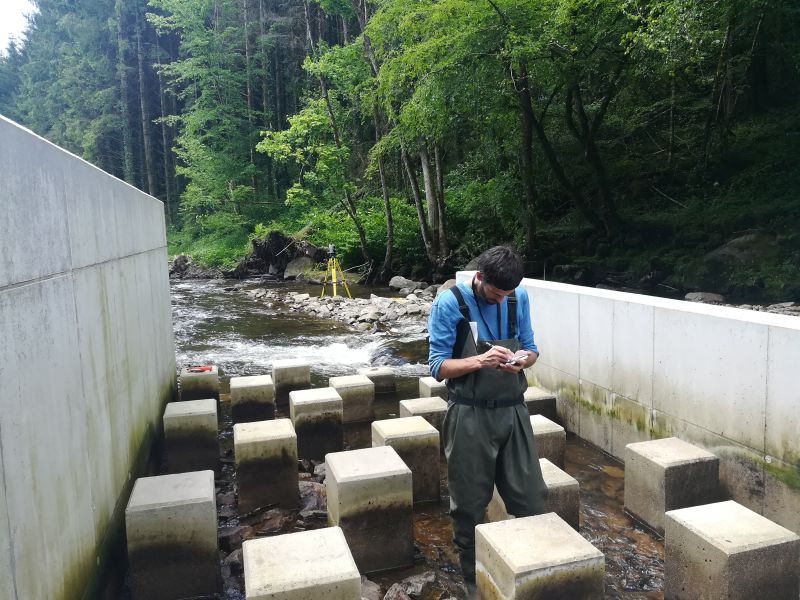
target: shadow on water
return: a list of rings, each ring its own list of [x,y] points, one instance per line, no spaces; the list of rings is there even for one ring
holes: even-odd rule
[[[418,397],[418,377],[427,375],[427,346],[424,337],[355,333],[342,324],[293,313],[289,319],[280,309],[231,291],[228,283],[191,281],[173,283],[173,312],[178,365],[215,363],[225,372],[224,383],[233,375],[253,375],[267,372],[273,360],[283,358],[305,358],[312,364],[312,386],[327,386],[328,377],[354,373],[359,366],[390,365],[396,373],[397,392],[375,397],[375,420],[398,417],[398,400]],[[623,512],[624,465],[573,435],[568,436],[566,452],[566,471],[580,482],[580,533],[606,555],[605,598],[663,599],[663,541]],[[300,461],[301,498],[299,510],[291,511],[267,507],[241,516],[235,503],[236,475],[234,466],[232,424],[228,396],[223,393],[219,416],[221,456],[216,481],[221,564],[224,584],[221,600],[239,600],[245,598],[240,546],[245,539],[327,527],[324,492],[324,475],[313,461]],[[441,502],[414,507],[415,561],[413,567],[372,575],[368,578],[380,586],[380,598],[394,584],[416,575],[421,591],[412,597],[425,600],[466,597],[451,539],[453,531],[447,514],[449,503],[445,460],[440,460]],[[371,430],[368,422],[345,426],[345,448],[350,449],[371,447]],[[283,290],[319,294],[319,287],[281,284]],[[370,293],[388,294],[368,288],[355,288],[356,294],[368,298]],[[286,407],[279,407],[277,417],[288,417]],[[240,287],[259,287],[265,284],[245,284]],[[389,540],[375,540],[378,545]]]

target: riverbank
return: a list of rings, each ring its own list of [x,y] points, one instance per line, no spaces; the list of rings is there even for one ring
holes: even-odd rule
[[[241,291],[252,300],[266,303],[267,307],[283,314],[302,313],[325,319],[334,319],[360,332],[375,333],[385,332],[399,334],[427,334],[427,319],[433,301],[440,286],[433,285],[408,293],[408,288],[401,289],[398,297],[390,297],[371,294],[369,299],[324,296],[320,297],[307,292],[296,292],[264,288],[246,288]],[[738,304],[727,304],[721,296],[709,294],[690,294],[687,301],[704,303],[769,313],[800,317],[800,303],[786,302],[767,305]]]

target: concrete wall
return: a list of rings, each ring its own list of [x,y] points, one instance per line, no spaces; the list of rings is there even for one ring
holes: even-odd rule
[[[720,456],[723,493],[800,534],[800,318],[526,279],[522,282],[530,295],[535,338],[543,354],[528,375],[533,382],[558,393],[558,412],[566,428],[622,460],[627,443],[676,436],[702,446]],[[471,273],[458,273],[459,281],[471,277]]]
[[[175,366],[162,203],[0,117],[0,420],[0,598],[26,600],[86,597],[110,554],[110,540],[120,537],[119,521],[127,499],[127,489],[160,426],[161,409],[174,392]]]

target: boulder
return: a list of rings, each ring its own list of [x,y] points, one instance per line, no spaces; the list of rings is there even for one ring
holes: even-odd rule
[[[299,256],[288,263],[284,270],[284,279],[293,279],[304,274],[304,272],[312,268],[315,264],[312,258],[308,256]]]
[[[450,279],[446,281],[440,286],[439,286],[436,292],[437,297],[452,287],[456,285],[456,279]]]
[[[692,292],[685,295],[685,300],[693,302],[712,303],[723,303],[726,301],[725,297],[719,294],[704,292]]]
[[[390,288],[396,290],[410,290],[406,293],[410,293],[417,289],[423,289],[428,286],[423,282],[418,282],[410,280],[400,276],[395,276],[390,280],[389,285]]]

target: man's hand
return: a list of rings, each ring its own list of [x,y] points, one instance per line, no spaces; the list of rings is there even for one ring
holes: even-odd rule
[[[480,364],[480,368],[499,368],[505,365],[515,356],[510,350],[501,346],[497,346],[493,345],[487,352],[477,356]]]

